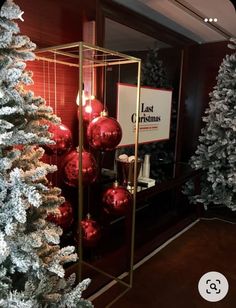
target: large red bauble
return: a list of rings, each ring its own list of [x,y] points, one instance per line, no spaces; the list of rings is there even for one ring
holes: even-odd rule
[[[107,188],[103,194],[102,200],[104,206],[104,210],[110,214],[117,215],[125,215],[129,209],[132,203],[132,196],[130,192],[124,187],[120,186],[116,183],[114,183],[113,187]]]
[[[77,187],[78,186],[79,164],[79,153],[75,150],[73,150],[64,157],[63,167],[64,173],[64,182],[68,185],[73,187]],[[91,153],[84,151],[82,153],[82,174],[83,184],[87,184],[91,183],[95,181],[97,176],[97,166],[96,161],[94,157]]]
[[[93,120],[94,118],[98,117],[103,110],[104,108],[103,104],[98,100],[95,98],[93,99],[88,99],[85,101],[85,105],[82,106],[82,112],[83,120],[87,122],[89,122]],[[79,107],[78,109],[78,120],[79,118]]]
[[[47,216],[47,220],[56,224],[63,228],[65,230],[70,228],[74,220],[73,217],[73,210],[71,204],[67,201],[66,200],[63,204],[58,207],[57,211],[53,212],[55,213],[51,213]]]
[[[99,225],[95,220],[91,219],[90,215],[88,213],[87,218],[81,221],[82,237],[83,245],[86,247],[93,247],[97,245],[101,237],[101,229]]]
[[[87,129],[87,133],[88,141],[91,147],[98,150],[104,151],[108,151],[112,150],[120,143],[122,136],[122,130],[120,125],[116,120],[116,119],[106,116],[101,115],[101,116],[96,118],[90,122],[90,123]]]
[[[53,134],[52,139],[55,143],[56,144],[52,144],[44,145],[44,147],[46,154],[51,155],[55,154],[60,155],[61,155],[69,151],[72,145],[72,136],[71,132],[68,127],[63,124],[57,124],[59,125],[49,122],[44,123],[49,126],[48,127],[48,132],[49,132]]]

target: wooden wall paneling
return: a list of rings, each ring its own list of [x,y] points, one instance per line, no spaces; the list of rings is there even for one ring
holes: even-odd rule
[[[78,73],[77,69],[60,65],[43,61],[34,61],[28,63],[27,69],[32,71],[34,75],[33,74],[34,85],[28,87],[35,92],[35,96],[40,96],[44,98],[47,105],[52,107],[55,114],[61,118],[62,123],[68,127],[72,133],[73,143],[74,149],[78,144],[78,128],[77,111],[76,98],[78,90]],[[60,156],[56,155],[51,156],[45,155],[44,160],[58,166],[58,171],[51,175],[49,177],[53,184],[62,187],[63,185],[63,177],[62,166],[64,155]]]
[[[24,0],[16,0],[16,2],[24,12],[23,16],[25,21],[23,23],[19,23],[22,33],[27,35],[40,47],[56,45],[78,41],[82,40],[82,27],[85,16],[89,18],[93,15],[91,5],[92,1],[76,0],[65,1],[61,0],[42,0],[38,1]]]

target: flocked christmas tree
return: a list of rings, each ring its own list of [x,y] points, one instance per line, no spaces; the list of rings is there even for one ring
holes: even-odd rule
[[[44,119],[56,122],[59,120],[41,97],[34,97],[33,92],[23,90],[24,86],[32,83],[31,74],[25,70],[25,61],[34,59],[33,51],[35,46],[28,37],[19,34],[19,27],[13,20],[21,18],[22,14],[20,8],[11,1],[7,0],[3,5],[0,12],[0,102],[0,238],[0,307],[36,308],[51,307],[92,307],[91,303],[81,298],[81,293],[87,286],[90,280],[86,280],[74,287],[75,277],[64,278],[65,274],[63,264],[76,260],[77,256],[74,252],[74,247],[60,248],[59,244],[62,231],[60,227],[46,221],[48,211],[52,211],[63,202],[59,188],[49,187],[46,175],[55,171],[57,167],[42,163],[43,149],[39,146],[51,142],[50,136],[47,131],[47,126],[38,124]]]
[[[191,164],[194,169],[203,169],[203,174],[201,184],[201,190],[200,194],[191,198],[193,201],[203,203],[206,207],[211,204],[219,206],[224,205],[236,211],[236,54],[235,52],[230,55],[226,55],[219,69],[217,80],[217,84],[210,96],[210,103],[203,120],[206,124],[202,130],[199,139],[199,144],[194,156],[191,159]],[[236,49],[236,39],[231,39],[231,42],[228,46],[233,49]]]

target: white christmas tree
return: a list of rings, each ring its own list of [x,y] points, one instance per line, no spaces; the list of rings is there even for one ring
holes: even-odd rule
[[[235,52],[230,55],[226,55],[219,69],[217,80],[217,84],[210,95],[211,99],[209,106],[203,119],[205,126],[201,131],[200,142],[194,155],[191,159],[191,164],[193,168],[203,170],[201,185],[201,190],[200,194],[192,198],[193,201],[203,203],[206,207],[210,204],[226,206],[236,211],[236,54]],[[236,49],[236,39],[230,39],[231,42],[228,46],[233,49]]]
[[[88,286],[89,278],[74,287],[75,278],[74,274],[65,280],[63,264],[76,260],[77,256],[74,252],[74,247],[69,246],[61,249],[59,245],[62,232],[61,228],[46,220],[48,211],[52,211],[60,205],[64,200],[60,195],[60,189],[49,186],[46,175],[55,171],[57,167],[46,164],[41,161],[44,151],[39,145],[52,143],[46,125],[39,125],[40,121],[44,119],[55,122],[59,120],[41,97],[34,97],[33,91],[24,91],[24,86],[32,83],[31,74],[25,70],[25,61],[34,59],[34,45],[27,36],[20,35],[18,25],[13,21],[22,17],[22,11],[13,1],[7,0],[3,5],[0,12],[0,145],[0,294],[0,307],[38,308],[49,307],[92,307],[91,303],[81,298],[81,293]]]

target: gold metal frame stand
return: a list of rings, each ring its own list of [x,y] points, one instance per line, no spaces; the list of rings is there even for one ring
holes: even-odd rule
[[[137,58],[121,53],[91,45],[83,42],[76,42],[74,43],[40,49],[36,50],[36,59],[39,61],[44,61],[67,66],[70,67],[77,67],[79,71],[79,85],[78,83],[79,94],[79,166],[82,166],[83,133],[83,120],[82,116],[84,72],[85,67],[91,67],[96,68],[101,67],[118,66],[130,64],[137,64],[137,83],[136,106],[136,118],[139,119],[140,111],[140,86],[141,64],[141,60]],[[79,167],[79,172],[78,179],[79,183],[78,196],[78,215],[79,237],[79,248],[78,275],[80,282],[82,279],[82,266],[85,265],[126,287],[125,291],[121,293],[109,303],[106,307],[109,307],[128,291],[132,287],[133,283],[134,249],[135,223],[136,202],[137,182],[136,180],[134,183],[132,217],[132,232],[131,237],[129,271],[127,272],[129,276],[129,281],[127,282],[102,270],[83,260],[81,222],[83,214],[83,195],[82,172],[82,168]],[[137,179],[138,137],[139,139],[139,122],[136,120],[135,129],[135,138],[134,142],[135,148],[135,156],[134,179]]]

